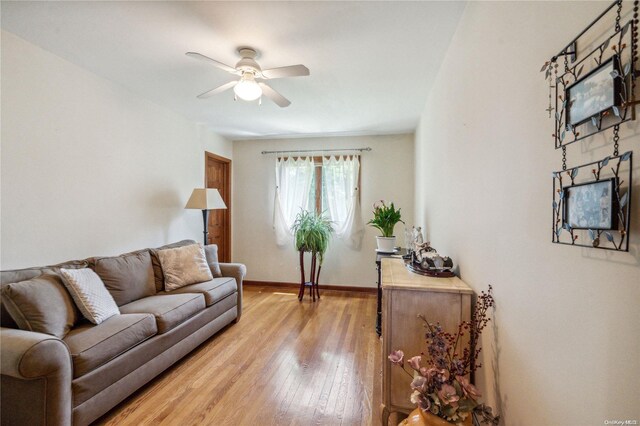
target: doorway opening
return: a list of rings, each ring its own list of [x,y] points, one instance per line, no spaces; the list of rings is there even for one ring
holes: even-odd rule
[[[219,262],[231,262],[231,160],[209,152],[205,152],[205,188],[217,188],[228,209],[211,210],[209,215],[208,230],[208,244],[217,244]]]

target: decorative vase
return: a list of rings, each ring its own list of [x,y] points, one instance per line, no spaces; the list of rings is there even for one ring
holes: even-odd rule
[[[377,241],[377,248],[379,252],[392,253],[395,251],[395,244],[396,238],[395,236],[389,237],[378,236],[376,237]]]
[[[451,426],[455,424],[449,422],[444,419],[433,414],[429,412],[424,412],[419,408],[417,408],[409,414],[409,416],[400,423],[399,422],[399,426]],[[472,426],[472,415],[470,414],[461,424],[465,426]]]

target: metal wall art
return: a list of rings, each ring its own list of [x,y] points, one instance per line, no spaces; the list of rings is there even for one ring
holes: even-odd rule
[[[619,55],[614,55],[565,89],[564,105],[566,129],[570,131],[575,135],[574,128],[590,120],[595,128],[602,124],[602,120],[610,110],[614,112],[615,117],[614,121],[624,121],[627,110],[624,106],[626,101],[626,89],[629,75],[629,69],[630,63],[627,64],[627,70],[625,74],[621,69]],[[625,113],[620,113],[621,108]]]
[[[544,64],[541,70],[549,82],[549,116],[554,122],[553,138],[556,149],[562,149],[562,170],[553,172],[553,211],[552,242],[562,244],[628,252],[629,246],[632,162],[632,151],[619,155],[620,124],[636,119],[635,106],[640,103],[636,98],[636,81],[640,75],[638,68],[638,24],[639,0],[633,2],[632,19],[621,24],[623,0],[616,0],[557,54]],[[567,146],[611,128],[613,131],[613,154],[603,159],[571,168],[567,168]],[[593,27],[597,28],[599,45],[585,39],[585,34]],[[611,32],[600,32],[607,24],[607,20],[611,20]],[[579,48],[586,53],[579,55]]]
[[[631,179],[632,169],[632,152],[628,151],[620,156],[610,157],[566,170],[553,172],[553,231],[552,241],[555,243],[624,251],[628,251],[628,237],[630,222]]]
[[[549,78],[555,81],[555,124],[553,136],[556,148],[560,148],[635,118],[635,107],[636,102],[634,98],[636,70],[634,64],[635,45],[633,35],[638,32],[632,20],[600,45],[572,66],[568,66],[568,57],[564,56],[565,70],[560,73],[556,61],[547,67]]]

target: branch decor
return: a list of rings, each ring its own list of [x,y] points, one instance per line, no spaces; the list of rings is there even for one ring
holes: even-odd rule
[[[470,381],[468,377],[481,367],[478,358],[482,349],[479,344],[481,333],[491,320],[487,311],[495,305],[490,285],[487,292],[482,291],[478,297],[475,310],[470,321],[463,321],[459,325],[455,333],[446,332],[439,323],[431,323],[424,315],[417,316],[424,322],[427,354],[412,356],[405,365],[403,350],[395,350],[387,357],[391,363],[400,367],[412,378],[411,387],[411,400],[417,407],[418,414],[422,416],[436,416],[458,425],[469,424],[472,416],[477,423],[499,425],[500,415],[494,415],[491,408],[479,402],[481,395],[479,391]],[[466,333],[470,337],[468,347],[460,348],[461,339]]]

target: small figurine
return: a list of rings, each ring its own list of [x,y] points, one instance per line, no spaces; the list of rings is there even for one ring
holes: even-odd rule
[[[418,246],[423,244],[424,242],[421,226],[416,228],[414,228],[414,245],[416,248],[416,252]]]
[[[414,248],[414,232],[415,228],[413,226],[411,229],[407,227],[405,227],[404,233],[405,241],[405,245],[407,252],[409,255],[413,252]]]
[[[430,242],[425,242],[427,243],[416,244],[416,248],[415,252],[417,253],[417,257],[420,261],[424,256],[424,253],[428,253],[437,252],[434,248],[430,246]]]

